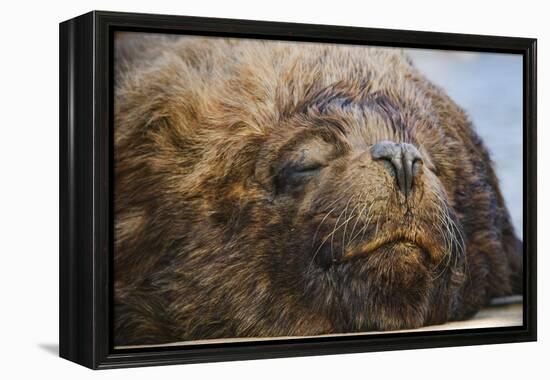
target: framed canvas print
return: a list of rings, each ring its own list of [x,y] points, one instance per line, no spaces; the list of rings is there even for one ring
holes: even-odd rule
[[[536,39],[465,35],[95,11],[60,24],[60,356],[92,368],[104,368],[527,341],[536,340]]]

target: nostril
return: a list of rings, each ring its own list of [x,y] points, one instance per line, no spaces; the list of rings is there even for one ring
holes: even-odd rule
[[[413,172],[413,176],[416,176],[421,167],[423,163],[423,161],[421,158],[417,158],[413,160],[412,164]]]
[[[382,141],[371,146],[371,155],[374,160],[384,160],[390,163],[395,171],[397,183],[400,190],[405,196],[409,195],[414,185],[414,179],[417,175],[423,162],[421,155],[417,148],[410,144],[406,143],[399,144],[391,141]]]

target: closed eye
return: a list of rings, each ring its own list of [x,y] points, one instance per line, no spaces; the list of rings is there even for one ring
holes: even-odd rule
[[[314,164],[309,164],[311,165],[292,167],[288,169],[288,170],[295,173],[296,174],[306,174],[310,173],[313,174],[321,169],[322,169],[323,165],[316,163]]]
[[[274,188],[276,194],[287,193],[291,193],[299,189],[311,178],[318,174],[324,166],[319,163],[312,163],[302,164],[290,163],[281,169],[274,179]]]

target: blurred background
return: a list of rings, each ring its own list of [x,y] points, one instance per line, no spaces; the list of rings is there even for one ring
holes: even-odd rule
[[[518,237],[523,238],[523,187],[522,167],[523,163],[522,142],[523,131],[522,124],[522,56],[513,54],[460,52],[417,49],[405,49],[417,68],[432,82],[445,90],[450,97],[465,110],[473,123],[474,128],[484,141],[491,155],[512,220]]]

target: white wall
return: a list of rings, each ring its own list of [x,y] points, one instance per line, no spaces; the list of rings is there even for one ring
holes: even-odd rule
[[[549,284],[544,275],[550,270],[545,254],[550,244],[545,238],[549,227],[550,204],[543,195],[549,191],[550,149],[544,149],[544,144],[550,144],[550,132],[544,126],[549,122],[545,106],[549,103],[550,76],[548,72],[550,31],[543,1],[420,1],[314,1],[309,4],[295,0],[256,1],[232,0],[167,1],[163,0],[91,1],[74,1],[62,3],[17,0],[3,3],[1,26],[0,90],[2,94],[0,120],[0,224],[0,289],[1,299],[0,326],[0,376],[5,379],[30,378],[82,379],[97,376],[104,378],[235,378],[244,379],[263,378],[274,379],[302,377],[324,379],[371,378],[475,379],[480,378],[541,378],[549,373],[548,356],[544,351],[550,352],[547,312],[548,302],[539,296],[539,343],[485,346],[255,361],[108,371],[96,374],[56,357],[58,302],[58,22],[94,9],[221,17],[403,29],[535,37],[539,38],[539,276],[539,293],[548,299]]]

